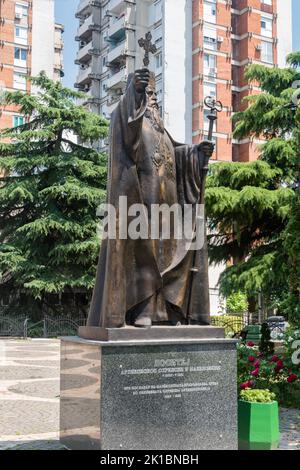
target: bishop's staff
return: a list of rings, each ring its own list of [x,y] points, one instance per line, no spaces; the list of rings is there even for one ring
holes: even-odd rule
[[[200,279],[206,280],[206,284],[200,285],[198,287],[199,291],[202,290],[201,295],[207,296],[207,302],[203,302],[207,309],[209,309],[209,292],[208,269],[208,254],[206,236],[206,227],[204,227],[204,245],[200,250],[194,251],[190,279],[189,297],[188,304],[187,317],[189,324],[198,324],[197,318],[193,318],[192,305],[192,295],[194,282],[197,274],[201,274]],[[214,125],[218,115],[223,109],[222,103],[209,96],[204,99],[205,106],[210,109],[210,114],[208,114],[207,118],[209,122],[208,141],[212,141],[213,135]],[[205,195],[206,180],[209,168],[209,158],[206,158],[202,171],[201,186],[200,194],[198,204],[204,205]],[[198,320],[202,313],[206,317],[208,312],[194,312],[198,318]]]

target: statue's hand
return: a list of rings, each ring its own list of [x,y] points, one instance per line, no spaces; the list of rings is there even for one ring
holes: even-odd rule
[[[150,77],[150,71],[146,68],[142,69],[140,69],[135,71],[134,76],[134,80],[136,91],[139,93],[144,93],[149,83]]]
[[[215,144],[211,141],[207,140],[205,140],[199,144],[198,147],[198,151],[202,153],[207,160],[209,160],[212,156],[215,148]]]

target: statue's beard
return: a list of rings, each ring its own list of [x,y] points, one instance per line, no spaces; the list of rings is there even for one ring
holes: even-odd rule
[[[161,132],[164,132],[164,124],[162,119],[160,115],[159,109],[157,105],[148,105],[146,111],[146,118],[147,116],[150,120],[152,124],[155,129]]]

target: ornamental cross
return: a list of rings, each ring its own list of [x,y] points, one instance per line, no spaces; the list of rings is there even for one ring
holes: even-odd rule
[[[151,32],[147,32],[145,36],[145,38],[138,39],[138,43],[141,48],[145,50],[145,55],[143,61],[145,67],[148,67],[150,62],[149,57],[149,53],[155,54],[157,51],[155,44],[152,44],[152,36]]]

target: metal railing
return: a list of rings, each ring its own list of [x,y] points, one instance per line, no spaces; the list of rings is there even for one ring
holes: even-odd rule
[[[60,316],[54,317],[46,316],[42,319],[36,322],[32,321],[30,318],[23,316],[16,317],[12,316],[4,315],[0,317],[0,337],[21,337],[25,338],[34,337],[52,338],[60,336],[72,336],[77,335],[78,327],[86,325],[86,317],[73,318],[65,316]]]
[[[1,315],[0,318],[0,336],[5,337],[19,337],[23,337],[25,316],[17,316],[13,317],[6,315]]]

